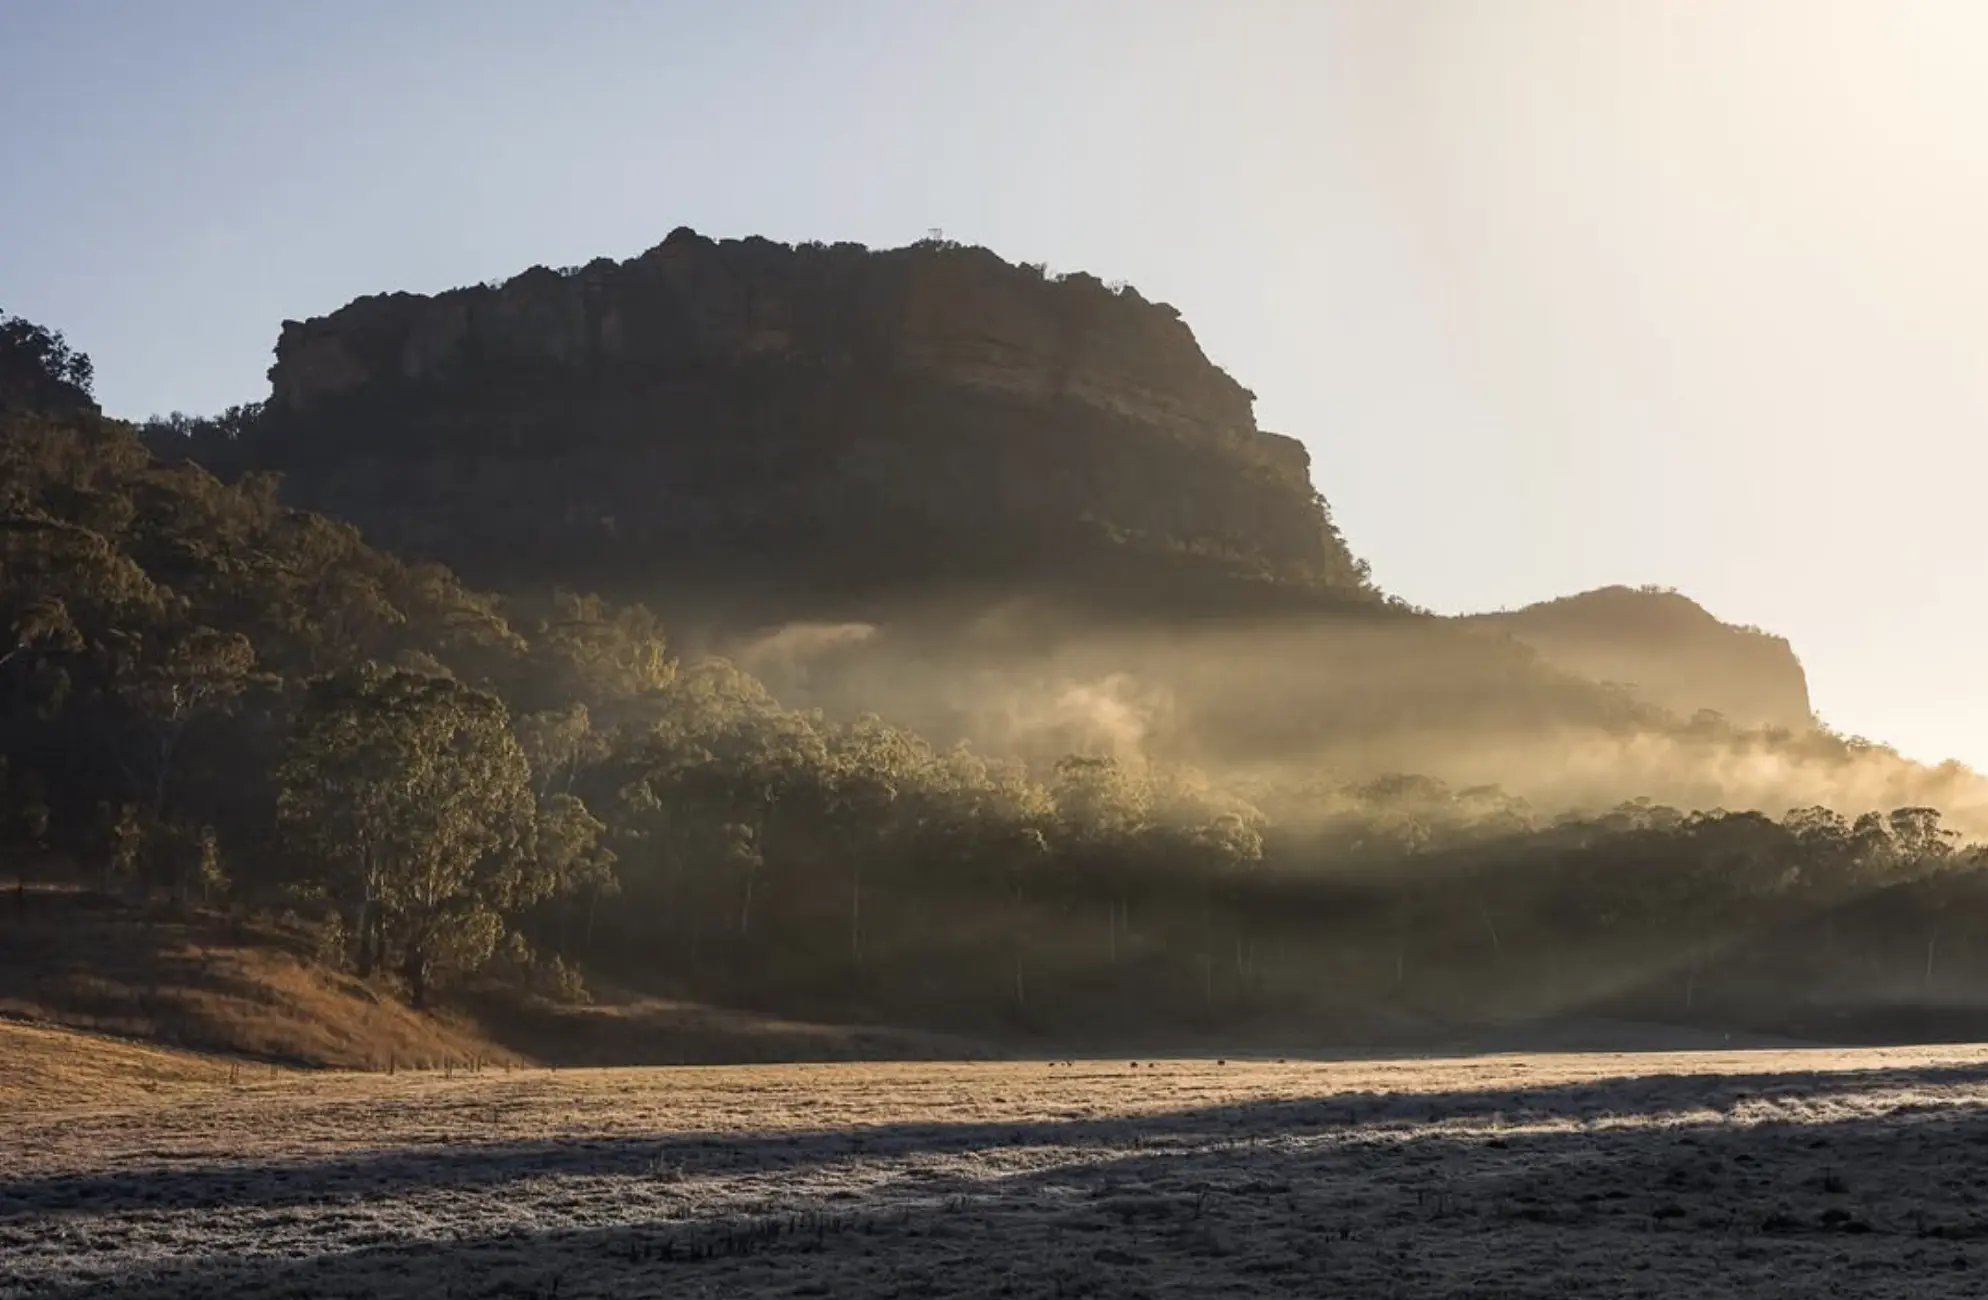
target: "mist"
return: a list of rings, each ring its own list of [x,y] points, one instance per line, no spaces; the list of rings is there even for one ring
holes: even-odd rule
[[[1016,601],[967,617],[906,611],[890,625],[792,623],[740,640],[727,652],[786,703],[844,718],[873,713],[943,744],[965,743],[988,755],[1018,758],[1042,770],[1067,754],[1100,755],[1131,765],[1191,766],[1222,787],[1246,791],[1281,819],[1308,820],[1322,785],[1354,785],[1390,774],[1416,774],[1461,789],[1494,787],[1545,817],[1591,814],[1640,798],[1690,811],[1757,811],[1777,818],[1791,809],[1820,806],[1846,816],[1898,807],[1936,807],[1969,839],[1988,837],[1988,780],[1958,762],[1918,764],[1887,747],[1837,735],[1818,723],[1803,728],[1740,725],[1708,710],[1682,715],[1619,684],[1588,681],[1551,665],[1531,647],[1494,630],[1419,618],[1285,620],[1162,631],[1086,620]]]

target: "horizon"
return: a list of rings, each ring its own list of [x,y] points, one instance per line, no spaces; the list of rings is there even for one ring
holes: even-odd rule
[[[1966,559],[1988,386],[1981,376],[1988,168],[1961,129],[1988,107],[1968,68],[1988,21],[1960,3],[1863,7],[1761,0],[1710,13],[1576,4],[1360,6],[1022,5],[977,15],[874,2],[827,15],[803,5],[572,6],[553,20],[526,4],[370,6],[332,16],[211,2],[168,15],[139,5],[23,5],[0,61],[0,105],[54,126],[0,143],[17,220],[0,254],[0,306],[61,331],[98,364],[97,400],[122,419],[261,399],[278,326],[380,291],[433,292],[550,265],[634,256],[682,224],[712,236],[909,244],[932,228],[1005,257],[1122,280],[1177,306],[1212,360],[1259,394],[1259,425],[1303,439],[1338,524],[1384,590],[1442,613],[1496,611],[1612,585],[1673,587],[1722,619],[1789,639],[1823,720],[1922,760],[1988,765],[1988,697],[1972,693],[1970,644],[1988,625],[1953,597],[1982,567]]]

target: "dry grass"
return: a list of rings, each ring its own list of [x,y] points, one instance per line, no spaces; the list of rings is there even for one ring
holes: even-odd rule
[[[304,1065],[350,1069],[439,1066],[444,1061],[516,1059],[464,1021],[416,1013],[392,997],[310,960],[306,937],[271,924],[236,925],[214,915],[146,916],[77,895],[48,894],[29,917],[0,921],[0,1015],[201,1050]]]
[[[1988,1144],[1988,1049],[1553,1055],[1319,1063],[1206,1061],[821,1065],[380,1076],[308,1074],[153,1099],[136,1108],[28,1112],[0,1141],[0,1296],[772,1296],[1155,1296],[1341,1294],[1396,1296],[1978,1296],[1988,1264],[1988,1178],[1975,1154]]]
[[[605,991],[589,1006],[560,1005],[501,994],[468,999],[465,1007],[493,1039],[526,1050],[536,1060],[574,1066],[686,1065],[843,1061],[974,1059],[990,1054],[983,1044],[955,1036],[877,1026],[821,1024],[677,999]]]
[[[217,1057],[55,1027],[0,1019],[0,1109],[16,1117],[28,1112],[91,1110],[179,1098],[227,1084],[232,1070],[239,1079],[239,1064]],[[262,1067],[264,1078],[273,1076],[273,1067]]]
[[[309,934],[269,922],[235,924],[214,914],[145,915],[75,890],[39,890],[27,917],[0,905],[0,1015],[207,1051],[300,1065],[349,1070],[423,1069],[474,1060],[500,1065],[536,1060],[575,1064],[684,1064],[751,1061],[954,1058],[984,1054],[974,1044],[937,1035],[870,1027],[820,1025],[676,1000],[605,992],[597,1006],[563,1006],[491,989],[434,1012],[418,1013],[384,990],[328,968],[311,958]]]

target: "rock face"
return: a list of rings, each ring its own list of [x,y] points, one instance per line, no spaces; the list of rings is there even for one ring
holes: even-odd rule
[[[1618,683],[1640,698],[1687,717],[1701,710],[1711,710],[1740,725],[1804,729],[1814,724],[1804,669],[1788,641],[1753,628],[1725,624],[1685,596],[1665,590],[1610,587],[1502,613],[1482,615],[1466,621],[1496,628],[1535,648],[1550,664],[1593,680]]]
[[[979,249],[929,242],[898,250],[711,240],[681,229],[640,257],[560,272],[536,267],[498,286],[363,298],[323,319],[284,323],[272,372],[271,429],[257,450],[307,504],[352,518],[382,543],[447,561],[480,581],[506,587],[557,579],[624,586],[716,575],[760,584],[995,579],[1066,570],[1100,553],[1181,557],[1240,575],[1364,595],[1366,584],[1311,484],[1303,444],[1256,428],[1250,392],[1208,361],[1176,310],[1082,274],[1053,279]]]

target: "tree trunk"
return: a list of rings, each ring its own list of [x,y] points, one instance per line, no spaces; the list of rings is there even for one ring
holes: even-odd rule
[[[403,966],[403,974],[409,987],[411,1005],[418,1010],[425,1010],[428,1002],[429,982],[428,963],[421,943],[412,943],[409,947]]]
[[[158,768],[154,785],[152,805],[152,812],[155,821],[162,819],[166,800],[166,793],[171,761],[172,743],[168,740],[162,742]]]
[[[748,874],[745,879],[738,931],[741,940],[749,938],[749,928],[754,886],[754,875]]]
[[[852,964],[860,966],[862,962],[861,933],[861,883],[860,868],[851,871],[850,949]]]

